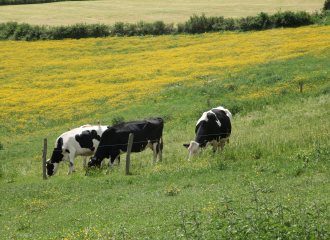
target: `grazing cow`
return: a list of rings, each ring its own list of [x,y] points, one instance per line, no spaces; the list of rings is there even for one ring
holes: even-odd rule
[[[103,133],[107,128],[107,126],[101,126],[98,120],[98,126],[85,125],[79,128],[74,129],[64,133],[56,140],[55,147],[51,158],[47,160],[46,165],[47,171],[47,175],[50,176],[54,175],[58,169],[59,164],[61,161],[65,161],[69,162],[69,169],[68,174],[75,172],[74,165],[74,160],[76,156],[81,155],[83,159],[83,165],[86,166],[86,157],[94,154],[99,144],[101,137]]]
[[[210,143],[213,147],[213,152],[215,153],[218,147],[218,152],[222,152],[226,141],[229,143],[229,139],[231,132],[231,126],[232,116],[230,112],[226,109],[220,106],[220,107],[215,108],[203,113],[201,117],[197,122],[195,132],[196,134],[195,141],[193,141],[189,144],[182,144],[188,149],[190,154],[188,160],[196,154],[200,157],[203,148],[206,148]]]
[[[119,158],[120,154],[127,152],[129,134],[132,133],[134,134],[133,142],[131,152],[141,152],[150,147],[154,153],[153,165],[154,164],[158,153],[160,160],[158,161],[162,161],[162,152],[163,144],[162,140],[163,122],[162,118],[151,118],[143,120],[135,121],[124,123],[110,127],[106,130],[104,132],[101,138],[100,144],[94,156],[90,158],[88,165],[89,168],[93,166],[100,166],[101,161],[106,158],[109,158],[108,168],[106,173],[110,173],[109,172],[111,165],[114,165],[115,160],[119,164],[120,160]]]

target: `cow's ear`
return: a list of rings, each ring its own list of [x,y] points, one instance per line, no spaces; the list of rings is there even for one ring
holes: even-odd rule
[[[189,148],[190,144],[183,144],[184,147]]]

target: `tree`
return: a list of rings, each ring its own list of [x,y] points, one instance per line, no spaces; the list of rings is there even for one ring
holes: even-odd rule
[[[330,10],[330,0],[326,0],[324,4],[323,11]]]

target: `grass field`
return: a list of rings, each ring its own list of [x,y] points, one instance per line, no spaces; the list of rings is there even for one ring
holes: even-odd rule
[[[0,61],[0,141],[5,151],[0,152],[0,233],[0,239],[216,239],[328,239],[330,235],[329,216],[330,123],[329,119],[330,107],[329,63],[330,45],[328,39],[330,27],[311,26],[294,29],[280,29],[257,32],[175,36],[115,38],[28,42],[0,41],[3,52]],[[58,136],[66,130],[99,120],[105,125],[110,124],[114,118],[124,117],[126,121],[158,116],[165,120],[163,162],[151,167],[152,153],[148,151],[131,156],[131,175],[125,177],[123,161],[119,171],[113,169],[108,176],[97,170],[86,176],[79,156],[76,160],[76,174],[66,175],[68,167],[64,162],[54,177],[42,181],[41,157],[44,137],[48,138],[48,158]],[[222,155],[213,156],[208,148],[200,158],[187,162],[188,152],[182,145],[194,139],[194,127],[202,112],[221,104],[233,113],[233,134]],[[299,92],[299,82],[303,82],[303,93]],[[211,106],[207,106],[208,98]]]
[[[198,0],[190,1],[145,1],[141,0],[115,1],[106,0],[102,1],[83,1],[63,2],[40,4],[12,5],[13,6],[0,6],[0,22],[16,21],[20,23],[24,22],[35,25],[71,25],[75,23],[102,23],[111,25],[118,21],[133,23],[140,21],[153,22],[159,20],[169,23],[185,22],[194,14],[200,15],[204,13],[208,16],[240,17],[253,16],[261,12],[273,14],[280,10],[284,11],[288,10],[293,11],[305,11],[310,12],[319,11],[323,6],[325,0],[316,0],[312,1],[304,0],[295,1],[291,0],[286,0],[276,1],[272,0],[268,1],[257,0],[249,1],[235,0],[231,1],[223,0],[219,1],[215,0],[203,1]]]

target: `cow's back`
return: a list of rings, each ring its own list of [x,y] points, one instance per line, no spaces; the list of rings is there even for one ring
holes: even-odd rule
[[[231,117],[230,119],[231,114],[229,117],[226,111],[218,108],[216,108],[211,110],[215,115],[218,120],[220,121],[221,125],[219,130],[220,136],[221,138],[225,138],[229,136],[230,136],[231,132]]]
[[[151,118],[147,119],[128,122],[119,124],[108,128],[103,134],[98,148],[94,155],[102,159],[107,157],[113,153],[119,150],[123,152],[127,151],[127,145],[130,132],[134,134],[132,152],[138,152],[142,150],[147,145],[150,140],[151,143],[158,142],[162,136],[163,124],[163,120],[160,118]]]
[[[128,137],[130,133],[134,133],[134,139],[137,140],[142,140],[146,139],[151,140],[156,140],[153,138],[158,138],[158,141],[161,136],[162,136],[163,126],[163,122],[162,118],[151,118],[147,119],[129,122],[114,126],[112,131],[112,135],[119,136],[123,136],[123,137],[128,139]]]
[[[76,156],[81,155],[86,155],[88,156],[93,154],[97,148],[99,144],[101,137],[103,133],[107,128],[107,126],[89,126],[91,127],[77,128],[76,128],[61,135],[63,139],[63,149],[75,149],[76,153],[75,154]]]

